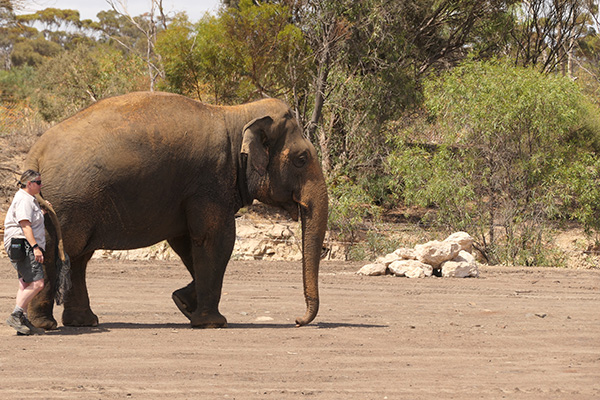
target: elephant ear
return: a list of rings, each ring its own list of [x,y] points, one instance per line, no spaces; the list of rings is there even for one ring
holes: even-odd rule
[[[265,117],[257,118],[246,124],[243,130],[243,136],[241,149],[241,153],[247,155],[250,168],[255,171],[261,176],[265,175],[269,159],[267,144],[268,140],[268,136],[267,133],[273,122],[272,118],[266,115]]]

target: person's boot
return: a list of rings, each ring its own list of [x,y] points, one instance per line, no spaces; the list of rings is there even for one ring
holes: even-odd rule
[[[8,325],[12,327],[19,333],[25,335],[31,335],[31,330],[25,323],[26,319],[22,312],[13,312],[10,316],[6,321]]]
[[[29,320],[24,314],[23,316],[23,321],[25,326],[30,329],[30,334],[37,335],[41,335],[45,334],[45,329],[36,327]]]

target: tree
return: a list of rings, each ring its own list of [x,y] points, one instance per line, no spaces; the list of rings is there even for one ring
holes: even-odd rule
[[[400,117],[405,109],[420,103],[420,80],[432,70],[451,67],[475,47],[483,55],[497,40],[491,40],[505,24],[507,5],[511,1],[478,1],[472,0],[418,1],[408,0],[400,1],[370,0],[358,2],[348,1],[310,0],[302,2],[303,6],[295,14],[311,48],[315,73],[308,93],[301,98],[312,102],[306,123],[308,136],[319,145],[325,170],[331,170],[335,164],[344,171],[360,168],[372,170],[381,164],[381,155],[385,153],[385,137],[381,134],[386,122]]]
[[[587,6],[588,14],[590,21],[585,33],[577,41],[571,59],[572,63],[572,75],[582,87],[587,94],[593,97],[596,103],[600,105],[600,37],[598,34],[600,31],[599,9],[597,1],[589,1]]]
[[[180,93],[192,93],[200,99],[205,91],[211,94],[206,100],[218,103],[244,102],[261,97],[291,97],[295,87],[302,84],[305,74],[298,72],[299,68],[294,61],[306,50],[301,32],[289,23],[290,17],[289,11],[286,7],[275,4],[264,4],[257,6],[248,0],[242,0],[236,8],[223,9],[218,17],[207,16],[193,26],[185,19],[180,18],[173,21],[167,30],[160,35],[157,47],[164,60],[166,73],[166,87]]]
[[[185,16],[177,17],[159,36],[157,44],[157,51],[161,54],[165,68],[165,78],[160,87],[173,92],[183,94],[201,100],[217,104],[230,104],[240,102],[249,97],[248,90],[252,87],[244,77],[243,73],[244,69],[240,60],[236,58],[234,48],[230,45],[221,18],[207,15],[195,24],[191,24]]]
[[[157,80],[164,77],[164,72],[160,55],[155,50],[155,46],[159,29],[166,29],[167,23],[167,18],[164,13],[162,0],[151,0],[151,10],[143,16],[134,17],[128,12],[126,1],[120,0],[106,0],[114,11],[127,18],[130,23],[142,34],[145,39],[145,44],[143,53],[139,53],[125,43],[114,36],[109,36],[113,39],[116,40],[128,50],[142,58],[146,63],[150,86],[150,91],[154,90]]]
[[[564,74],[572,75],[572,57],[577,42],[585,33],[595,9],[597,9],[596,2],[588,0],[528,0],[520,2],[513,8],[514,26],[509,30],[514,47],[512,53],[517,65],[535,65],[545,72],[559,70]]]
[[[40,64],[46,59],[54,56],[62,50],[64,41],[57,40],[57,35],[48,35],[48,39],[44,34],[28,24],[32,24],[40,19],[40,13],[17,16],[12,10],[9,2],[6,7],[0,8],[0,33],[2,33],[0,41],[0,50],[3,60],[4,69],[9,69],[14,66],[18,67],[24,65],[35,66]]]
[[[141,90],[142,86],[147,84],[147,80],[143,74],[143,66],[139,58],[128,56],[117,50],[105,44],[92,48],[82,45],[71,51],[66,51],[51,60],[47,61],[37,69],[37,90],[33,96],[33,101],[44,118],[49,121],[56,121],[73,114],[82,108],[105,97],[126,93],[132,91]]]

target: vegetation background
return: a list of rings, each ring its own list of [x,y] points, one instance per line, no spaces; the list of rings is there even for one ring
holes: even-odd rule
[[[161,0],[151,0],[147,13],[128,16],[121,0],[111,0],[95,20],[81,20],[78,11],[49,8],[32,14],[16,15],[28,0],[0,0],[0,142],[0,176],[9,183],[15,169],[13,160],[50,126],[102,98],[138,90],[161,90],[182,94],[211,104],[235,104],[269,96],[285,99],[319,152],[331,193],[330,238],[349,243],[347,258],[369,258],[398,248],[398,232],[386,229],[386,222],[409,222],[412,228],[442,237],[450,231],[465,230],[475,237],[480,256],[490,263],[564,266],[566,255],[553,244],[559,231],[578,226],[587,234],[577,246],[589,266],[598,268],[600,243],[600,49],[598,0],[366,0],[358,2],[349,0],[223,0],[219,12],[192,22],[185,12],[164,14]],[[0,187],[5,195],[13,191],[12,183]]]

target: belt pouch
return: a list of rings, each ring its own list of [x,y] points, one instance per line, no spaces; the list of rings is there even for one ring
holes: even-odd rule
[[[11,240],[10,247],[9,256],[11,260],[16,261],[20,261],[24,259],[26,255],[25,243],[26,239],[22,238],[12,238]]]

